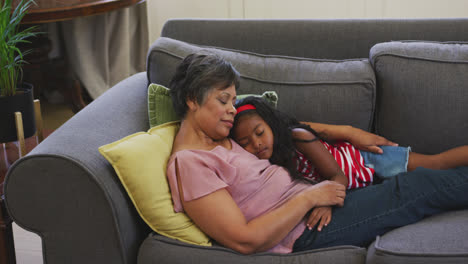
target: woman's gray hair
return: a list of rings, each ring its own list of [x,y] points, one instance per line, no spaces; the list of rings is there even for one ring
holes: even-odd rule
[[[227,61],[216,55],[208,54],[190,54],[179,64],[169,86],[174,109],[177,115],[183,119],[188,111],[188,107],[186,103],[187,99],[194,100],[200,105],[202,105],[209,91],[214,88],[225,89],[232,85],[237,89],[239,85],[240,76],[236,69]]]

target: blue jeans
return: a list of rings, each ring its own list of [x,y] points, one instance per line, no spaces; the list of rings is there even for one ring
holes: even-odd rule
[[[378,184],[363,188],[348,191],[345,201],[344,207],[333,208],[332,221],[319,232],[314,228],[310,230],[306,229],[296,241],[293,248],[294,252],[340,245],[353,245],[363,247],[368,246],[376,237],[396,228],[417,222],[425,217],[447,211],[468,208],[468,167],[461,167],[450,170],[432,170],[419,168],[411,172],[401,173]]]

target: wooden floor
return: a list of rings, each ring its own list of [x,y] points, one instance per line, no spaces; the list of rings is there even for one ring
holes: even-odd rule
[[[37,234],[27,231],[20,227],[15,223],[13,223],[13,234],[15,243],[16,259],[17,264],[40,264],[44,263],[42,253],[42,243],[40,238]],[[71,108],[63,104],[50,104],[41,101],[41,109],[43,117],[43,125],[45,129],[56,129],[73,116]]]

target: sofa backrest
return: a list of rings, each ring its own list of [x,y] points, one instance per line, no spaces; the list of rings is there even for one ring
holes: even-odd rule
[[[194,44],[222,47],[271,55],[281,55],[322,59],[341,59],[368,58],[370,48],[377,43],[399,40],[464,41],[468,41],[468,17],[458,19],[359,19],[283,20],[254,20],[250,19],[242,20],[231,19],[227,20],[193,19],[176,19],[167,21],[162,30],[161,36],[179,40]]]
[[[468,43],[468,18],[454,19],[367,19],[315,20],[219,20],[187,19],[169,20],[163,28],[161,38],[154,43],[148,52],[147,73],[149,82],[167,85],[174,72],[176,64],[191,51],[211,52],[228,58],[241,73],[241,87],[237,93],[261,93],[267,90],[275,90],[279,95],[278,108],[291,114],[300,120],[338,124],[347,124],[375,132],[403,145],[411,145],[416,152],[435,153],[463,144],[468,144],[468,138],[462,135],[468,134],[468,104],[464,104],[468,95],[468,84],[461,72],[468,63],[465,59],[450,58],[452,70],[444,66],[434,75],[425,69],[434,70],[434,66],[424,67],[415,71],[416,67],[399,67],[395,60],[378,60],[383,63],[369,63],[371,48],[380,43],[402,41]],[[445,60],[444,53],[436,56],[420,57],[417,50],[401,50],[410,53],[411,61],[429,61],[438,65]],[[393,80],[400,80],[404,85],[388,85],[388,75]],[[392,72],[383,72],[388,62],[392,63]],[[407,77],[403,82],[398,72],[402,72]],[[389,59],[402,55],[387,54]],[[447,116],[454,117],[445,122],[440,123]],[[401,105],[401,111],[395,111],[397,105]],[[438,50],[436,46],[428,54]],[[442,101],[440,96],[448,96]]]
[[[374,73],[368,59],[338,60],[321,60],[287,56],[267,55],[230,49],[216,48],[191,44],[173,39],[160,37],[152,46],[148,55],[148,69],[147,74],[150,82],[168,86],[178,64],[188,55],[194,53],[206,53],[215,54],[231,62],[240,74],[240,86],[237,90],[237,94],[261,94],[266,91],[274,91],[279,95],[277,108],[294,116],[299,120],[324,123],[339,124],[347,124],[367,130],[372,129],[373,115],[375,109],[376,83]]]
[[[377,78],[377,89],[375,119],[374,126],[375,132],[400,144],[412,146],[415,152],[435,154],[460,145],[468,145],[468,42],[401,41],[395,41],[377,44],[370,49],[370,59]]]

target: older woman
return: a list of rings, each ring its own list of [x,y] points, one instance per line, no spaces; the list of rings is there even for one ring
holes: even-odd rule
[[[268,160],[259,160],[227,137],[232,126],[236,110],[234,106],[239,79],[237,71],[227,62],[215,56],[191,54],[178,67],[170,86],[174,106],[182,121],[174,142],[173,153],[169,161],[167,172],[176,212],[185,211],[206,234],[225,246],[246,254],[264,251],[285,253],[322,247],[346,244],[365,246],[377,236],[393,228],[415,222],[426,216],[452,209],[468,208],[468,196],[464,195],[468,190],[468,168],[442,172],[428,170],[423,173],[409,173],[373,186],[347,193],[343,184],[327,181],[314,185],[292,180],[284,168],[270,164]],[[378,151],[378,145],[388,145],[392,143],[381,137],[351,127],[313,124],[314,129],[327,134],[330,139],[345,139],[368,150]],[[319,206],[335,206],[332,222],[320,232],[306,227],[304,218],[310,209]]]

